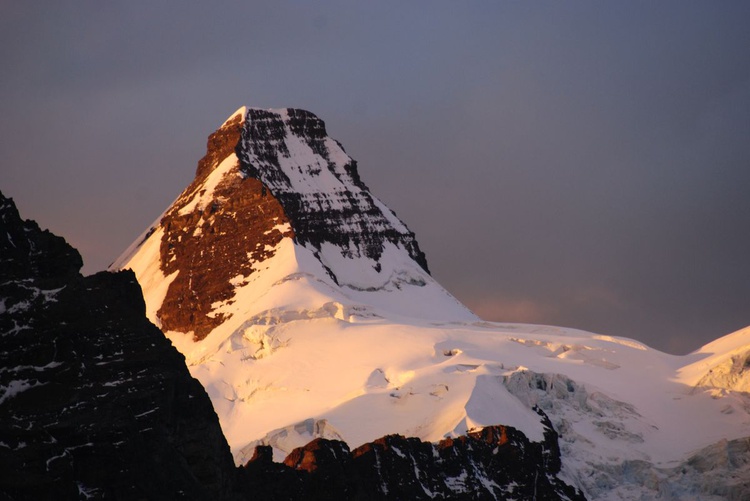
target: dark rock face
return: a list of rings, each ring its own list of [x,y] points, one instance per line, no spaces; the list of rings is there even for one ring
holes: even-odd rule
[[[282,464],[272,463],[270,446],[258,447],[255,456],[242,469],[241,481],[244,491],[263,493],[263,499],[390,500],[450,499],[457,500],[508,499],[583,500],[583,494],[555,477],[561,468],[556,432],[549,426],[542,443],[532,443],[519,431],[511,427],[493,426],[455,439],[446,439],[437,444],[426,443],[414,438],[390,435],[364,445],[350,452],[345,442],[317,439],[291,453]]]
[[[236,470],[209,398],[199,383],[189,375],[183,358],[156,327],[145,318],[145,305],[133,272],[101,273],[87,277],[80,276],[81,256],[62,239],[42,230],[34,223],[21,220],[12,201],[0,195],[0,411],[0,498],[37,500],[44,499],[231,499]]]
[[[237,145],[236,153],[241,162],[242,171],[249,177],[258,179],[264,183],[283,206],[292,224],[298,242],[319,250],[324,242],[337,245],[350,257],[367,257],[376,261],[380,259],[386,241],[401,246],[424,270],[428,271],[426,259],[413,234],[402,223],[394,224],[375,201],[358,174],[356,161],[347,156],[339,143],[328,137],[324,122],[308,111],[297,109],[287,109],[280,112],[255,109],[249,109],[242,130],[241,142]],[[297,178],[317,179],[324,170],[330,172],[340,183],[340,187],[334,187],[324,192],[301,189]],[[312,151],[308,165],[300,166],[297,172],[282,165],[283,160],[294,156],[296,151],[290,151],[289,144],[302,144]]]
[[[42,231],[34,221],[26,221],[22,223],[12,199],[5,198],[0,192],[0,224],[4,232],[0,237],[0,251],[2,255],[0,262],[0,278],[3,282],[22,281],[32,276],[38,281],[48,281],[53,284],[66,278],[77,276],[83,263],[79,253],[66,243],[64,239],[46,231]]]

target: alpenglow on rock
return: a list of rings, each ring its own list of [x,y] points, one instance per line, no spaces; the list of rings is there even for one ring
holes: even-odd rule
[[[296,109],[264,110],[242,107],[209,137],[206,156],[199,162],[195,179],[149,230],[112,265],[112,269],[134,268],[147,293],[155,286],[162,297],[147,302],[160,305],[148,316],[166,331],[192,333],[196,339],[202,339],[234,314],[222,307],[234,303],[237,289],[245,284],[277,250],[283,239],[291,239],[298,251],[315,258],[336,285],[355,291],[370,291],[407,284],[420,287],[431,281],[425,257],[412,233],[391,210],[371,194],[359,176],[356,162],[347,155],[339,143],[328,136],[323,121],[308,111]],[[463,317],[471,315],[465,308],[443,291],[449,309]]]

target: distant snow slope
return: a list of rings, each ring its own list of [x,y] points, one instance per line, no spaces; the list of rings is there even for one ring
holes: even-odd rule
[[[213,135],[195,181],[156,224],[115,263],[114,268],[133,268],[143,288],[149,317],[158,325],[177,317],[203,321],[206,332],[166,328],[166,335],[185,356],[192,373],[207,389],[238,464],[248,460],[256,444],[272,444],[278,459],[315,437],[338,438],[354,446],[392,432],[433,441],[487,425],[504,424],[518,428],[532,440],[542,440],[542,426],[534,405],[546,412],[560,436],[564,478],[593,498],[611,499],[674,498],[699,495],[704,499],[750,490],[747,465],[733,458],[748,448],[742,438],[750,436],[749,376],[750,328],[731,334],[685,357],[668,355],[631,340],[554,327],[482,322],[432,279],[411,231],[360,182],[355,164],[327,134],[321,120],[302,110],[257,110],[241,108]],[[726,483],[707,483],[702,473],[726,474]],[[208,262],[200,257],[216,253]],[[237,223],[248,213],[247,223]]]

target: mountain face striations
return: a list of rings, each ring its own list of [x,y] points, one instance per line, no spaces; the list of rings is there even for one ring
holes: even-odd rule
[[[308,111],[288,108],[279,112],[254,109],[248,109],[242,130],[241,140],[236,147],[241,172],[248,177],[258,179],[277,197],[288,214],[298,242],[313,249],[325,263],[325,254],[321,255],[325,243],[335,245],[345,257],[367,257],[378,263],[384,251],[387,242],[403,249],[420,266],[428,272],[426,260],[413,235],[395,215],[371,194],[359,176],[356,162],[347,156],[340,144],[328,136],[323,121]],[[331,269],[331,277],[338,282],[337,274]]]

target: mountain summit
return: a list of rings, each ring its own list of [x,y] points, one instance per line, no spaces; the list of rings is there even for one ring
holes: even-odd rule
[[[209,137],[206,156],[199,162],[195,179],[141,239],[112,265],[113,269],[134,268],[148,293],[157,288],[160,298],[150,298],[151,318],[166,331],[190,333],[199,341],[235,314],[229,306],[236,301],[238,290],[256,279],[268,260],[280,252],[293,253],[302,273],[321,276],[343,290],[368,292],[406,287],[426,287],[441,298],[443,313],[465,319],[472,315],[430,279],[426,260],[413,234],[393,212],[371,194],[359,176],[356,162],[346,154],[340,144],[327,135],[324,122],[310,112],[296,109],[264,110],[242,107]],[[401,308],[395,301],[390,305],[408,315],[425,313]]]
[[[271,457],[298,465],[313,450],[324,440],[345,442],[355,457],[363,444],[393,433],[425,441],[423,459],[438,458],[442,446],[502,424],[517,430],[531,444],[560,443],[560,478],[592,499],[745,499],[750,493],[750,424],[750,328],[728,335],[684,357],[668,355],[628,339],[548,326],[482,322],[433,280],[413,233],[364,186],[355,163],[326,132],[323,122],[307,111],[240,108],[209,138],[207,154],[199,163],[196,178],[156,222],[112,265],[113,269],[132,268],[143,289],[148,317],[163,329],[209,394],[236,463],[259,466]],[[493,498],[524,497],[510,485],[502,487],[455,470],[440,481],[449,498],[473,492],[469,485],[477,480]],[[381,446],[406,463],[412,462],[401,441],[387,439],[374,449],[373,464],[379,465]],[[430,497],[437,491],[417,473],[413,485]]]

